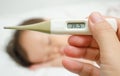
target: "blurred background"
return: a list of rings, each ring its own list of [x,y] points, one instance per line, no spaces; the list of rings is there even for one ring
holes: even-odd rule
[[[3,28],[4,26],[8,26],[17,25],[23,21],[32,18],[41,18],[52,19],[69,18],[84,18],[88,16],[91,12],[96,11],[100,12],[104,15],[109,16],[119,17],[120,19],[120,0],[0,0],[0,75],[5,76],[11,76],[9,75],[18,76],[39,76],[41,75],[47,76],[50,74],[54,73],[55,72],[49,69],[49,73],[47,70],[47,74],[46,75],[44,74],[45,72],[46,74],[45,69],[34,72],[16,65],[7,55],[4,51],[5,51],[5,47],[7,42],[8,42],[11,35],[13,31],[11,30],[4,30]],[[67,71],[64,72],[60,74],[62,75],[63,73],[63,76],[68,76],[72,75],[68,73],[66,74]],[[56,69],[57,70],[56,75],[61,72],[59,71],[61,70]],[[53,76],[55,75],[51,75],[49,76]]]

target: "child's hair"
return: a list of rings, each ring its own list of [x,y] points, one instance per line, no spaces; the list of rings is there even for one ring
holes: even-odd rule
[[[12,38],[8,43],[7,47],[6,48],[7,53],[10,55],[13,60],[16,60],[14,61],[21,65],[25,67],[29,67],[32,63],[28,60],[28,57],[26,53],[22,47],[21,46],[19,42],[20,35],[22,32],[23,31],[18,30],[16,31],[15,32],[12,37]],[[18,26],[31,24],[42,22],[45,21],[44,19],[40,18],[33,18],[35,19],[30,19],[25,21],[21,24]]]

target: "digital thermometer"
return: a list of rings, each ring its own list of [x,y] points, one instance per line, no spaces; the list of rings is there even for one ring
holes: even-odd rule
[[[34,24],[28,25],[18,26],[4,27],[6,29],[10,29],[25,30],[31,30],[43,32],[47,33],[56,34],[68,34],[83,35],[91,35],[91,33],[88,26],[88,19],[63,19],[59,20],[54,20],[46,21]],[[111,26],[116,32],[117,30],[117,23],[115,19],[111,18],[107,18],[106,20]]]

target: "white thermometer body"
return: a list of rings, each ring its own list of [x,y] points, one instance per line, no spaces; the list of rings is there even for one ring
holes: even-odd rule
[[[65,19],[67,20],[51,20],[51,33],[58,34],[74,34],[87,35],[91,35],[91,33],[88,26],[88,19],[80,19],[82,20],[78,19],[72,19],[74,20],[69,19],[71,20]],[[112,26],[115,31],[117,31],[117,24],[116,20],[112,18],[107,18],[109,19],[106,19],[111,26]]]

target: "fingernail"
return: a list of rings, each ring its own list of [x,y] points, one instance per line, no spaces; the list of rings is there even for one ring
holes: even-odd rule
[[[92,23],[95,24],[93,23],[98,23],[104,21],[104,19],[100,13],[96,12],[95,12],[91,14],[90,17]]]

